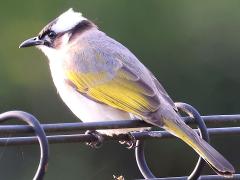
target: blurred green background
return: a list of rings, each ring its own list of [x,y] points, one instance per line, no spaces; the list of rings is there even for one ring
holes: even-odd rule
[[[96,23],[105,32],[128,47],[158,78],[175,101],[186,102],[193,105],[203,114],[232,114],[240,113],[239,95],[240,91],[240,75],[239,71],[240,63],[240,1],[235,0],[188,1],[130,0],[113,1],[109,0],[54,0],[50,1],[44,0],[39,1],[35,0],[15,1],[1,1],[0,12],[0,35],[1,39],[0,46],[0,112],[16,109],[27,111],[35,115],[42,123],[73,122],[78,121],[59,98],[51,78],[46,57],[39,51],[33,48],[23,49],[18,49],[19,44],[24,40],[37,34],[44,25],[64,11],[72,7]],[[97,150],[91,149],[82,144],[59,144],[50,146],[50,161],[45,180],[108,179],[112,179],[112,175],[122,175],[127,179],[142,178],[135,162],[134,151],[128,150],[117,143],[107,142],[102,148]],[[175,176],[186,175],[190,173],[197,159],[196,155],[192,150],[179,140],[148,141],[146,149],[146,154],[150,167],[157,176]],[[38,146],[24,146],[10,147],[6,146],[0,148],[0,179],[21,180],[31,179],[37,166],[39,155]],[[239,157],[240,147],[239,136],[219,136],[212,138],[212,144],[231,161],[239,173],[240,167]],[[205,168],[205,173],[213,173],[209,168]]]

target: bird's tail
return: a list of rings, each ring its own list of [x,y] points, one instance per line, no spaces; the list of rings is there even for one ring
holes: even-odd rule
[[[213,169],[217,174],[227,177],[232,177],[235,171],[232,165],[217,151],[210,145],[205,141],[192,129],[187,125],[184,122],[179,115],[175,112],[167,112],[165,111],[163,115],[161,111],[161,118],[162,122],[161,127],[165,129],[185,142],[197,152]],[[155,120],[153,124],[157,125]]]

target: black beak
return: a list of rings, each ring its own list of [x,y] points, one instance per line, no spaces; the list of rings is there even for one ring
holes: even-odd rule
[[[44,45],[44,41],[39,39],[38,37],[34,37],[29,39],[28,39],[21,43],[19,47],[20,48],[28,47],[40,45]]]

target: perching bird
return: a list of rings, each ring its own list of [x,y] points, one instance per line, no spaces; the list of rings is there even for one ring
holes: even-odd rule
[[[19,47],[24,47],[35,46],[42,50],[48,58],[52,76],[55,85],[62,99],[74,114],[83,122],[109,120],[135,119],[139,118],[151,124],[162,128],[181,139],[195,150],[218,174],[229,177],[234,173],[234,168],[227,160],[187,125],[186,125],[178,114],[174,103],[161,85],[151,72],[139,61],[137,57],[121,44],[108,36],[103,32],[99,30],[97,26],[79,13],[69,9],[47,25],[36,37],[26,40]],[[137,129],[127,129],[123,130],[108,130],[100,132],[110,135],[130,132]]]

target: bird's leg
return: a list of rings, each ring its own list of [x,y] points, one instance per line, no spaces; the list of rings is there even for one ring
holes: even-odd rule
[[[96,141],[88,142],[85,143],[86,145],[91,147],[92,148],[100,148],[102,146],[104,139],[104,138],[99,132],[92,130],[88,130],[84,133],[87,134],[92,135],[97,139]]]
[[[127,148],[130,149],[134,149],[136,146],[136,141],[137,141],[135,137],[133,136],[131,132],[130,132],[126,134],[128,136],[128,140],[123,140],[118,142],[121,144],[127,145]]]

